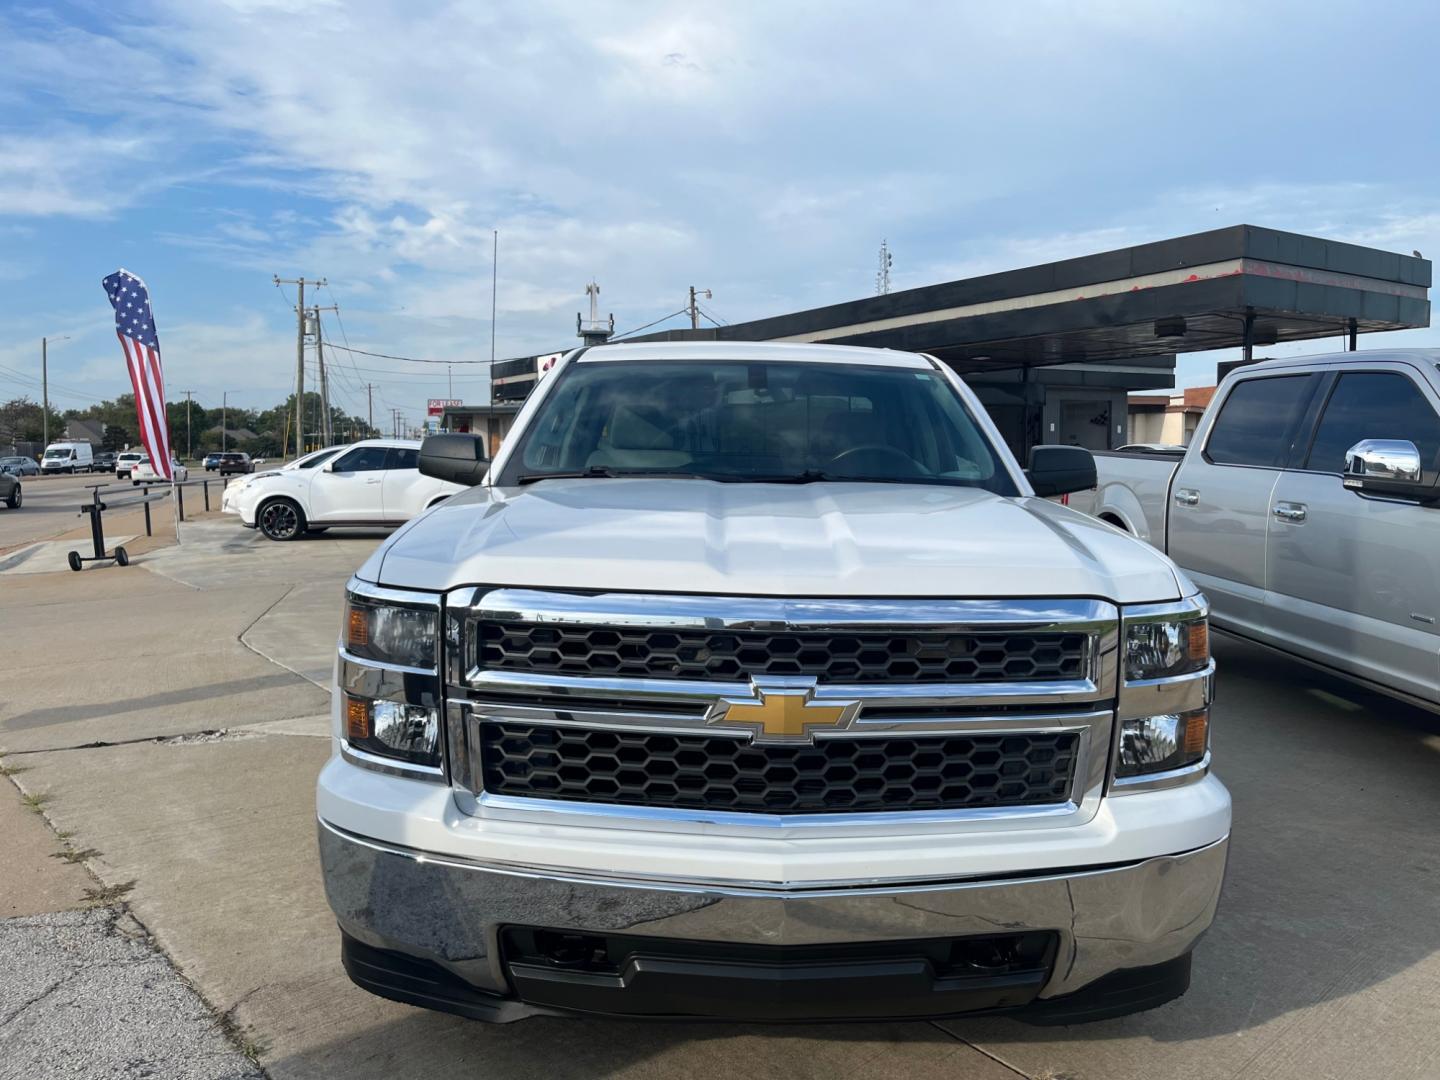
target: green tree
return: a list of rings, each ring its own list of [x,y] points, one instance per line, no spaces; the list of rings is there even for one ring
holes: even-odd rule
[[[24,396],[6,402],[0,406],[0,444],[8,445],[15,442],[29,441],[39,443],[45,438],[45,415],[40,404]],[[65,420],[61,413],[52,407],[49,411],[49,434],[52,441],[63,436],[65,428]]]

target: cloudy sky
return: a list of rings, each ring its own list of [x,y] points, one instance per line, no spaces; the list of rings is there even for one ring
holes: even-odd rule
[[[682,308],[688,284],[712,289],[711,315],[732,322],[870,294],[880,238],[890,240],[897,289],[1243,222],[1440,255],[1440,153],[1436,123],[1438,10],[1431,4],[1192,2],[774,3],[519,2],[463,3],[272,0],[40,3],[0,2],[0,273],[9,330],[0,340],[0,397],[37,392],[40,337],[69,335],[51,350],[51,393],[63,408],[128,389],[100,278],[122,264],[151,285],[170,389],[264,407],[288,392],[294,367],[293,289],[276,289],[271,275],[329,278],[319,302],[340,304],[344,330],[329,316],[327,335],[371,351],[442,360],[485,360],[490,354],[491,229],[499,229],[497,351],[502,358],[569,346],[591,276],[622,332]],[[355,356],[335,374],[339,404],[363,412],[363,382],[377,383],[376,417],[395,405],[418,420],[426,397],[448,393],[443,370]],[[483,366],[456,366],[455,396],[484,399]],[[1210,381],[1214,358],[1182,359],[1181,383]],[[1440,344],[1428,329],[1403,335],[1412,344]]]

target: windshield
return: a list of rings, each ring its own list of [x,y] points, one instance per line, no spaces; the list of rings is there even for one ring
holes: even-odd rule
[[[923,369],[820,363],[645,361],[571,363],[540,407],[498,482],[502,485],[525,483],[555,475],[681,475],[728,481],[801,482],[839,480],[942,484],[978,487],[1009,496],[1017,493],[1011,478],[960,397],[940,373]]]
[[[68,448],[50,448],[45,451],[44,457],[48,459],[64,458],[68,458],[72,456],[73,451]]]
[[[328,448],[314,453],[307,457],[300,458],[290,464],[289,468],[300,469],[310,469],[322,464],[340,452],[344,446]]]

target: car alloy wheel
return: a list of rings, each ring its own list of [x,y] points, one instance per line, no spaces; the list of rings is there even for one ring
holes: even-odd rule
[[[295,505],[287,501],[274,501],[262,508],[260,518],[260,528],[263,534],[273,540],[281,541],[293,539],[300,531],[300,513]]]

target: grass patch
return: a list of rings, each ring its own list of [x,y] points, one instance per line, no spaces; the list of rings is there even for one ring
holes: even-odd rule
[[[124,898],[133,889],[137,882],[132,880],[125,883],[103,886],[97,889],[85,889],[82,895],[88,906],[95,907],[109,906]]]
[[[63,860],[69,863],[79,863],[91,858],[101,856],[102,852],[92,848],[81,850],[68,850],[52,853],[49,857]]]
[[[22,795],[22,801],[23,805],[34,813],[39,814],[42,812],[42,808],[50,799],[49,793],[30,793]]]
[[[9,777],[28,771],[30,767],[10,765],[0,761],[0,776]]]
[[[270,1046],[268,1040],[252,1038],[245,1032],[235,1018],[235,1013],[241,1003],[251,995],[247,994],[228,1009],[217,1015],[215,1025],[228,1040],[253,1064],[260,1066],[260,1056],[269,1050]]]

